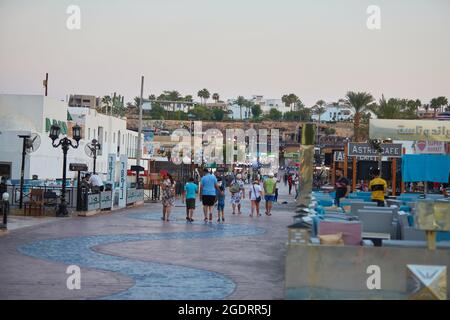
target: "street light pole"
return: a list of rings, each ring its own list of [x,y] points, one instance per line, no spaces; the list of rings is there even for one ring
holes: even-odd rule
[[[73,138],[77,144],[73,144],[72,140],[66,137],[60,139],[57,143],[55,142],[58,138],[61,130],[58,125],[52,125],[51,127],[49,136],[52,140],[52,146],[55,148],[61,147],[63,151],[63,176],[62,187],[61,202],[57,210],[56,217],[63,217],[68,215],[67,206],[65,197],[66,191],[66,177],[67,157],[67,153],[70,147],[74,148],[74,149],[78,148],[81,137],[81,127],[76,124],[73,128]]]
[[[141,146],[142,128],[142,124],[143,118],[142,120],[143,114],[142,108],[143,102],[143,96],[144,80],[144,76],[142,76],[141,79],[140,102],[139,100],[139,114],[138,133],[137,151],[136,154],[136,166],[140,166],[141,155],[141,151],[142,147]],[[137,176],[137,181],[139,178],[139,176]]]
[[[101,144],[95,139],[94,138],[91,142],[92,147],[93,159],[93,174],[96,174],[96,164],[97,154],[97,150],[100,150],[101,146]]]
[[[20,186],[20,190],[19,205],[19,209],[22,209],[23,203],[23,197],[24,179],[25,159],[26,154],[26,150],[27,142],[30,137],[30,135],[19,135],[19,138],[23,139],[22,159],[21,163],[21,167]]]

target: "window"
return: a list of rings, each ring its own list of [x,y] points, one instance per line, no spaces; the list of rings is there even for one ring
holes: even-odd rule
[[[115,133],[113,133],[113,143],[115,143]]]
[[[89,127],[88,130],[88,140],[91,140],[91,131]]]
[[[105,143],[107,143],[107,132],[105,130]]]

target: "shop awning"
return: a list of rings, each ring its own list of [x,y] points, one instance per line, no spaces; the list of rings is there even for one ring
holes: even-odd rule
[[[430,155],[424,154],[422,155],[404,155],[402,158],[402,178],[404,182],[433,182],[448,183],[450,172],[450,156],[444,155]]]

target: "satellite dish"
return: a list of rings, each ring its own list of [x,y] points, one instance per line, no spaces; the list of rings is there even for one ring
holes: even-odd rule
[[[41,139],[39,134],[37,133],[32,133],[29,138],[26,139],[26,153],[29,154],[34,152],[38,150],[40,146],[41,142]]]

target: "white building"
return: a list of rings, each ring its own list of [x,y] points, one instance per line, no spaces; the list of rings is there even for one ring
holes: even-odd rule
[[[260,95],[254,95],[249,100],[254,104],[260,106],[263,114],[268,114],[272,108],[276,109],[284,114],[285,113],[291,111],[289,107],[284,104],[281,99],[264,99],[264,96]],[[239,106],[235,103],[235,99],[228,100],[230,113],[230,117],[237,120],[241,119],[240,113],[241,111]],[[248,109],[242,106],[242,119],[247,119],[252,117],[251,110],[246,110]]]
[[[347,121],[352,119],[354,115],[354,113],[352,109],[344,106],[336,105],[332,104],[334,105],[329,105],[325,106],[325,111],[320,116],[320,121],[323,122],[330,122]],[[314,121],[318,121],[319,119],[319,115],[317,114],[313,114],[312,116],[312,120]]]
[[[17,135],[23,133],[37,133],[40,137],[41,143],[39,149],[32,153],[26,155],[24,179],[31,179],[33,175],[37,175],[39,180],[54,179],[60,179],[62,175],[63,154],[61,147],[53,148],[51,140],[48,136],[50,127],[53,123],[59,123],[63,133],[67,133],[68,137],[72,137],[71,129],[76,123],[82,127],[82,139],[77,149],[70,148],[68,152],[67,165],[71,163],[87,163],[90,172],[93,168],[93,159],[88,156],[85,151],[85,145],[93,139],[97,139],[102,145],[97,158],[96,170],[105,181],[107,170],[107,158],[109,153],[125,154],[129,157],[128,167],[136,161],[130,158],[135,158],[137,147],[137,132],[126,130],[126,120],[98,113],[95,109],[79,107],[68,107],[66,102],[55,100],[51,98],[37,95],[0,95],[0,175],[9,176],[13,181],[20,179],[20,174],[22,147],[22,140]],[[67,171],[67,178],[73,178],[76,173]]]

